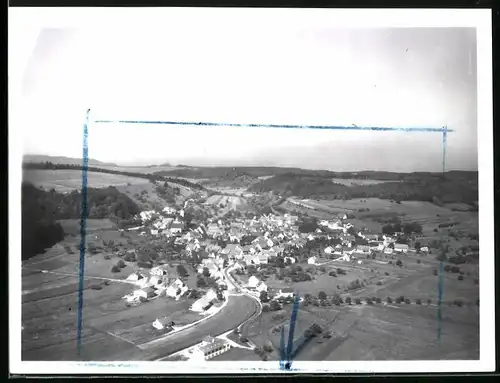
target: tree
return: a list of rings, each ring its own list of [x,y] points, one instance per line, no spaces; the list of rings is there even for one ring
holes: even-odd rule
[[[392,242],[388,244],[388,248],[393,249],[394,249],[395,246],[393,242]]]
[[[462,281],[464,279],[463,275],[459,275],[458,278],[459,281]]]
[[[197,284],[196,282],[197,287],[202,288],[206,287],[207,285],[207,283],[205,279],[200,277],[197,280]]]
[[[318,294],[318,298],[321,300],[323,300],[327,299],[327,295],[324,291],[320,291]]]
[[[260,301],[263,302],[267,302],[269,301],[269,297],[267,291],[264,291],[264,290],[260,292]]]
[[[120,259],[117,263],[116,266],[120,268],[125,268],[127,266],[124,261]]]
[[[421,244],[418,240],[417,242],[415,242],[414,246],[417,251],[418,252],[419,252],[421,248]]]
[[[388,304],[392,304],[392,298],[391,297],[387,297],[386,301],[387,301]]]
[[[269,353],[273,352],[274,348],[271,342],[272,341],[267,341],[264,345],[263,347],[264,351]]]
[[[112,273],[116,273],[120,272],[121,269],[116,265],[113,265],[112,269],[111,267],[111,271]]]
[[[205,277],[210,277],[210,272],[208,268],[209,267],[204,267],[203,270],[202,275]]]
[[[187,277],[188,276],[188,272],[187,271],[183,265],[178,265],[176,269],[177,269],[177,272],[181,278]]]
[[[352,301],[351,297],[346,297],[345,299],[345,303],[348,303],[346,304],[351,305]]]
[[[397,266],[402,267],[403,266],[403,262],[402,261],[398,259],[396,263]]]

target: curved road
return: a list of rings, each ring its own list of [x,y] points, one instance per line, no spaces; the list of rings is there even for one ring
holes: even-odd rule
[[[180,351],[199,343],[206,336],[216,337],[237,327],[259,313],[259,306],[255,299],[242,295],[244,296],[230,296],[227,305],[219,312],[209,319],[197,325],[166,337],[164,341],[152,344],[146,346],[145,350],[152,351],[156,356],[150,360],[160,360],[167,357],[172,354]]]
[[[259,316],[262,311],[262,307],[258,298],[251,296],[242,290],[230,275],[231,266],[223,271],[227,281],[229,282],[229,291],[235,291],[235,295],[229,295],[227,305],[211,318],[196,325],[168,336],[163,340],[159,342],[153,342],[143,346],[145,350],[152,351],[155,356],[154,360],[161,360],[175,353],[195,345],[201,341],[203,337],[208,336],[215,337],[241,327],[248,322]]]

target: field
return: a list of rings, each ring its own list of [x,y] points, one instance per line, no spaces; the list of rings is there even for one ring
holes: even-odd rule
[[[350,179],[334,178],[333,177],[332,182],[339,184],[341,184],[347,186],[354,186],[371,185],[383,183],[387,183],[388,181],[375,180],[367,179]]]
[[[328,339],[321,336],[311,340],[296,356],[295,360],[412,360],[479,359],[478,308],[474,306],[468,307],[444,306],[442,313],[442,326],[441,343],[438,347],[436,340],[437,312],[435,307],[423,305],[387,305],[382,303],[371,305],[346,305],[325,307],[301,306],[296,320],[294,340],[298,340],[305,330],[313,323],[320,325],[324,332],[330,332],[332,336]],[[280,333],[272,330],[283,324],[287,337],[292,305],[287,305],[279,312],[264,313],[248,330],[248,337],[260,347],[270,339],[275,351],[269,355],[270,360],[279,360]]]
[[[331,338],[320,337],[311,341],[300,353],[296,360],[352,360],[479,359],[479,308],[476,304],[479,294],[479,285],[475,283],[479,273],[478,266],[470,264],[460,266],[463,280],[458,279],[458,274],[444,272],[442,317],[442,338],[440,348],[436,344],[438,285],[438,277],[432,273],[438,268],[438,263],[432,255],[427,256],[411,253],[395,255],[378,255],[376,259],[362,259],[362,264],[334,261],[321,266],[300,265],[305,269],[316,268],[312,282],[287,283],[270,276],[266,281],[267,286],[275,288],[291,287],[303,297],[307,294],[317,297],[320,291],[326,292],[329,301],[326,306],[312,304],[305,306],[301,305],[296,324],[296,340],[311,323],[318,323],[323,329],[333,334]],[[264,313],[246,329],[245,334],[256,344],[261,346],[270,339],[277,351],[279,346],[279,332],[272,332],[276,326],[284,325],[286,335],[291,311],[291,305],[285,305],[282,311]],[[337,294],[344,299],[350,297],[353,301],[352,307],[344,303],[336,307],[330,300]],[[410,299],[410,304],[386,303],[389,296],[394,303],[400,295]],[[363,283],[363,287],[353,290],[347,290],[348,285],[356,279]],[[346,275],[328,276],[329,272],[338,268],[345,270]],[[366,298],[381,298],[381,303],[366,305]],[[278,360],[280,354],[276,351],[269,355],[270,360]],[[399,258],[403,263],[401,268],[394,264]],[[364,303],[360,305],[353,303],[357,297]],[[461,308],[453,303],[458,300],[462,302]]]
[[[61,193],[70,192],[74,190],[80,190],[82,185],[82,172],[78,170],[48,170],[26,169],[23,172],[23,180],[27,181],[46,190],[56,189],[54,190]],[[122,186],[130,184],[137,185],[147,184],[149,182],[145,179],[97,172],[87,172],[87,186],[90,188],[101,188],[111,186]]]
[[[213,195],[208,198],[207,197],[206,203],[211,204],[209,205],[219,206],[223,205],[225,207],[235,210],[242,207],[242,206],[246,205],[246,201],[243,197],[229,196],[217,195]]]

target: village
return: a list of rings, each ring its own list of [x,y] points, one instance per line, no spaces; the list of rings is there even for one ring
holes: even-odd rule
[[[176,332],[195,325],[217,314],[224,306],[231,294],[244,294],[258,301],[262,310],[267,311],[274,306],[282,307],[282,303],[291,303],[295,294],[293,282],[312,279],[308,277],[291,280],[288,287],[278,287],[264,281],[267,277],[265,270],[274,270],[302,263],[308,266],[320,267],[327,264],[361,265],[375,253],[394,259],[395,255],[418,251],[424,254],[430,250],[426,247],[412,248],[406,243],[399,243],[397,239],[405,233],[390,235],[357,230],[345,214],[339,214],[328,220],[316,220],[316,228],[304,227],[303,219],[291,214],[229,217],[213,218],[187,229],[184,209],[195,201],[186,201],[183,210],[167,206],[161,211],[143,211],[138,218],[142,224],[124,231],[133,231],[154,241],[162,240],[174,242],[178,252],[175,256],[178,261],[193,264],[197,273],[196,286],[188,284],[187,279],[179,275],[169,275],[167,264],[139,266],[125,279],[138,288],[122,298],[131,306],[140,305],[151,300],[168,298],[177,300],[196,298],[189,311],[199,314],[199,319],[187,325],[179,326],[167,316],[157,318],[151,325],[163,335]],[[209,359],[216,353],[224,352],[232,347],[247,347],[242,345],[219,337],[196,345],[194,355],[198,355],[201,348],[214,351],[206,351],[205,359]],[[136,253],[133,248],[128,253]]]

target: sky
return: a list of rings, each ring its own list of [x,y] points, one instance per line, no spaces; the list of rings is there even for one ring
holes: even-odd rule
[[[470,28],[409,28],[375,29],[295,28],[267,29],[232,26],[230,31],[220,28],[195,28],[187,22],[185,27],[121,28],[42,29],[28,63],[22,85],[24,153],[82,157],[82,126],[86,109],[90,107],[92,119],[119,119],[268,124],[425,127],[447,127],[456,131],[448,135],[446,161],[448,170],[477,170],[477,107],[476,32]],[[252,128],[106,124],[89,125],[89,158],[126,165],[140,165],[165,163],[206,166],[288,166],[339,171],[375,170],[407,172],[416,171],[440,171],[442,167],[442,135],[437,133],[367,132]]]

